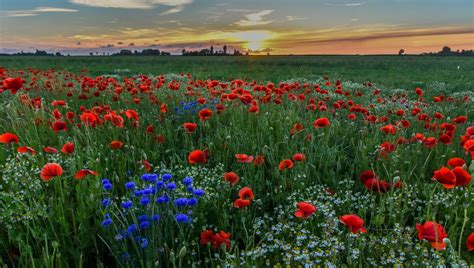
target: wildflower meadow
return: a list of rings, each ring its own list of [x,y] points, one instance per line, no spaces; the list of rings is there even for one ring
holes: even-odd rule
[[[472,90],[452,90],[444,83],[411,84],[403,89],[384,85],[382,81],[345,81],[326,75],[281,80],[253,79],[251,75],[226,79],[197,78],[191,73],[141,74],[129,72],[111,75],[91,75],[86,72],[33,68],[0,68],[0,101],[2,109],[0,120],[0,259],[2,267],[367,267],[467,267],[474,264],[474,188],[471,180],[474,173],[474,94]]]

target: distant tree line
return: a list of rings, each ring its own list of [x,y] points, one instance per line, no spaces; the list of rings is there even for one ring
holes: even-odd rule
[[[141,51],[137,51],[136,49],[133,53],[131,50],[126,49],[122,49],[120,52],[112,54],[112,56],[167,56],[171,55],[171,53],[163,51],[161,51],[158,49],[145,49]]]
[[[60,52],[52,53],[47,53],[46,51],[40,50],[37,49],[35,52],[26,52],[22,51],[15,53],[12,54],[0,53],[0,56],[63,56]]]
[[[420,55],[425,56],[474,56],[474,50],[465,50],[465,49],[453,51],[450,47],[446,46],[445,46],[440,50],[442,51],[434,52],[425,52],[420,54]],[[398,53],[398,55],[402,56],[406,54],[406,53],[405,49],[400,49]]]
[[[234,49],[232,53],[228,53],[226,44],[225,44],[221,50],[215,50],[213,46],[204,49],[192,51],[184,49],[182,51],[182,56],[240,56],[244,55],[243,53],[238,50]],[[246,56],[250,53],[246,52],[245,54]]]

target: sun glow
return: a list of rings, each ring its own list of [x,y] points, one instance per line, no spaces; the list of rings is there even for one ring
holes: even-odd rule
[[[273,33],[269,31],[246,31],[242,32],[230,33],[228,36],[234,41],[243,42],[243,48],[249,50],[254,51],[258,51],[266,48],[268,40],[274,37],[274,33]]]

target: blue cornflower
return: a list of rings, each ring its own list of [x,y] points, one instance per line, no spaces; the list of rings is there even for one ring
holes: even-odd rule
[[[129,209],[131,208],[133,204],[131,200],[126,200],[128,201],[123,201],[122,203],[122,207],[125,209]]]
[[[127,232],[130,234],[138,230],[137,226],[136,224],[132,224],[127,228]]]
[[[157,174],[143,174],[141,178],[142,178],[142,180],[146,181],[153,182],[157,180],[158,176]]]
[[[112,204],[112,200],[110,198],[106,198],[102,200],[101,203],[103,207],[106,207]]]
[[[180,207],[185,206],[188,204],[188,199],[186,198],[177,198],[175,201],[176,206]]]
[[[103,227],[107,227],[111,225],[113,222],[108,214],[106,214],[105,218],[102,222],[101,224]]]
[[[182,213],[176,215],[176,220],[180,223],[188,223],[190,221],[190,217],[185,214],[180,214]]]
[[[141,222],[148,220],[148,215],[144,214],[145,215],[141,215],[137,217],[137,219],[140,223]]]
[[[153,220],[151,221],[158,222],[160,218],[160,216],[159,215],[155,214],[156,215],[152,215],[151,219]]]
[[[161,181],[157,181],[156,184],[156,188],[159,190],[163,188],[164,188],[165,184],[164,182],[160,180]]]
[[[189,186],[193,183],[193,178],[191,177],[185,177],[182,182],[184,185]]]
[[[156,202],[160,204],[163,203],[168,203],[169,200],[167,196],[165,195],[162,196],[157,198],[156,201]]]
[[[191,206],[195,206],[198,202],[199,201],[195,198],[189,198],[188,201],[188,205]]]
[[[171,182],[167,184],[166,187],[167,189],[172,190],[176,189],[177,187],[175,183]]]
[[[153,193],[153,189],[151,188],[147,188],[143,190],[143,194],[148,195],[149,195]]]
[[[172,174],[166,173],[168,174],[163,174],[162,177],[163,181],[167,181],[171,179],[172,178]]]
[[[190,186],[186,188],[186,191],[192,193],[194,190],[195,189],[191,186]]]
[[[143,196],[140,201],[141,205],[145,206],[149,204],[150,200],[147,196]]]
[[[140,223],[140,229],[148,229],[149,227],[149,222],[148,221],[144,221]]]
[[[134,190],[134,196],[137,197],[142,196],[143,195],[143,191],[141,190]]]
[[[206,192],[202,189],[197,189],[193,191],[193,194],[197,196],[202,197],[205,193]]]
[[[113,187],[114,186],[110,183],[104,183],[103,185],[103,189],[109,191],[107,190],[111,190]]]
[[[140,247],[143,248],[147,248],[148,246],[148,240],[145,238],[143,238],[140,244]]]
[[[111,183],[109,179],[105,178],[101,180],[102,184]]]
[[[128,182],[125,184],[125,188],[128,189],[134,189],[135,187],[135,183],[133,182]]]

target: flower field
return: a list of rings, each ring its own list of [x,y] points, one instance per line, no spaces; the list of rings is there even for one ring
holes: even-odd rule
[[[444,83],[401,89],[386,87],[376,81],[364,82],[340,81],[327,76],[276,81],[241,79],[197,79],[191,73],[140,75],[127,74],[94,76],[84,73],[29,68],[24,70],[1,68],[0,73],[0,101],[3,108],[0,120],[0,265],[24,267],[96,267],[279,267],[345,266],[372,267],[457,265],[462,268],[474,263],[474,188],[471,179],[474,169],[474,93],[470,91],[449,91]]]

